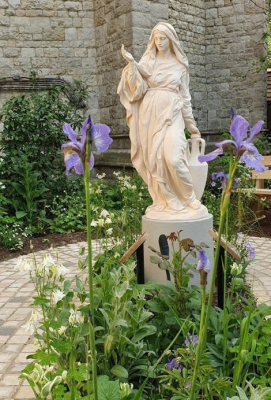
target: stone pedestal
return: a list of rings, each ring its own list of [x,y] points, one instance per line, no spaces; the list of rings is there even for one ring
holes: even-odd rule
[[[208,231],[213,228],[213,216],[209,214],[207,217],[197,220],[184,221],[180,220],[170,220],[170,221],[150,219],[145,216],[142,217],[142,232],[147,232],[148,238],[144,245],[144,258],[145,282],[150,281],[155,281],[163,283],[166,281],[166,272],[160,269],[157,265],[150,262],[150,256],[155,254],[147,246],[151,246],[159,251],[159,236],[162,234],[168,235],[172,232],[176,232],[182,230],[181,235],[181,239],[190,238],[194,241],[195,244],[199,244],[203,242],[207,244],[209,248],[204,249],[213,266],[213,240]],[[199,275],[197,272],[192,280],[191,278],[190,284],[199,286]],[[188,263],[195,263],[196,259],[190,256],[186,259]],[[171,242],[169,242],[170,253],[171,251]],[[208,291],[208,284],[207,289]]]

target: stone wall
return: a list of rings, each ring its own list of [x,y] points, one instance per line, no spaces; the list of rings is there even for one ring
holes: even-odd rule
[[[92,0],[63,1],[57,0],[0,0],[0,77],[7,77],[16,75],[29,76],[31,70],[35,70],[40,77],[60,77],[70,81],[75,78],[85,80],[92,87],[90,98],[88,102],[88,106],[98,118],[98,107],[96,73],[96,55],[94,31],[94,15]],[[0,102],[7,96],[0,93]]]
[[[250,0],[218,0],[206,2],[206,77],[208,121],[207,129],[211,131],[224,130],[228,128],[230,110],[231,106],[240,114],[246,117],[252,124],[261,119],[266,120],[266,71],[261,68],[259,59],[264,56],[265,48],[261,36],[266,29],[267,17],[265,0],[257,0],[257,6]]]
[[[95,121],[101,121],[110,125],[115,140],[111,151],[121,150],[120,157],[124,157],[123,149],[129,149],[128,132],[125,119],[125,111],[116,92],[122,69],[125,65],[120,52],[121,43],[139,60],[145,50],[151,30],[156,23],[163,20],[172,23],[176,29],[189,60],[190,68],[192,103],[195,117],[202,132],[211,133],[228,127],[230,107],[234,107],[238,112],[249,118],[252,123],[261,118],[266,119],[265,110],[265,71],[259,69],[259,59],[264,53],[264,43],[260,40],[266,24],[265,0],[257,0],[258,8],[249,0],[89,0],[0,0],[0,78],[17,75],[29,76],[30,70],[35,70],[42,77],[60,77],[69,81],[74,78],[86,80],[91,88],[88,107]],[[0,104],[13,93],[2,93],[0,87]]]
[[[101,120],[106,124],[110,125],[112,134],[115,138],[114,144],[110,148],[129,148],[128,131],[126,123],[126,115],[124,107],[120,103],[117,93],[117,87],[121,77],[122,70],[126,64],[122,57],[120,49],[123,43],[126,50],[132,53],[138,62],[145,49],[152,26],[159,20],[167,20],[167,0],[152,1],[148,0],[94,0],[94,19],[96,39],[96,56],[99,92],[99,105]]]
[[[94,0],[94,18],[96,49],[97,78],[99,93],[99,102],[100,118],[103,123],[108,124],[111,128],[111,134],[116,137],[111,149],[115,147],[129,147],[128,140],[117,140],[116,135],[121,139],[125,139],[128,133],[125,121],[125,111],[120,102],[117,93],[117,87],[121,71],[124,65],[120,50],[122,42],[128,50],[131,51],[132,43],[132,26],[131,1],[113,0]]]
[[[181,41],[184,50],[188,58],[190,67],[190,88],[192,99],[192,104],[194,112],[194,116],[198,124],[199,129],[203,131],[207,129],[207,106],[206,102],[207,98],[205,62],[205,0],[169,0],[169,21],[175,28]]]

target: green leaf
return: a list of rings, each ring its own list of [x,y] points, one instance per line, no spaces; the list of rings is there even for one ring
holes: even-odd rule
[[[115,365],[110,371],[111,371],[111,373],[119,378],[124,379],[128,379],[128,372],[123,366],[119,365]]]
[[[206,243],[202,242],[201,242],[199,246],[205,248],[209,248],[209,247]]]
[[[98,399],[101,400],[120,400],[121,398],[120,394],[119,381],[109,381],[109,380],[108,376],[100,376],[98,379]]]
[[[27,214],[27,212],[21,211],[17,211],[16,214],[16,218],[20,219],[26,216]]]
[[[166,260],[162,262],[161,261],[159,265],[158,265],[161,270],[167,270],[171,268],[171,264],[167,261]]]
[[[45,298],[37,297],[33,297],[34,300],[32,304],[37,306],[38,305],[44,305],[50,302],[50,300]]]
[[[161,263],[161,259],[159,259],[159,258],[155,256],[151,256],[150,259],[151,263],[156,264],[160,264]]]
[[[239,387],[237,387],[238,392],[240,399],[241,400],[248,400],[248,399],[244,391]]]
[[[83,336],[87,336],[89,333],[89,323],[84,323],[82,326],[81,333],[79,333]]]
[[[114,324],[115,326],[119,326],[128,327],[127,321],[123,319],[118,319]]]
[[[137,342],[148,336],[155,334],[157,330],[155,326],[151,325],[145,325],[145,326],[138,330],[133,337],[132,341]]]

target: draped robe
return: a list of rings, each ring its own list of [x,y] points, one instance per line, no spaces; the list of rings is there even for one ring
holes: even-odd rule
[[[189,88],[189,75],[187,67],[174,58],[161,61],[157,59],[151,68],[143,62],[139,63],[131,62],[124,68],[118,90],[121,101],[127,111],[127,123],[130,129],[131,149],[131,158],[134,166],[146,183],[153,202],[150,208],[156,211],[184,211],[186,206],[196,198],[187,161],[186,150],[187,143],[184,132],[185,123],[196,125],[192,114],[191,99]]]

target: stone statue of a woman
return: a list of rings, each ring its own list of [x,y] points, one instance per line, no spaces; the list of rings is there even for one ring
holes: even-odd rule
[[[124,68],[118,88],[120,99],[127,112],[127,123],[130,129],[131,149],[131,157],[133,165],[147,184],[153,203],[146,211],[146,217],[153,219],[194,219],[201,218],[207,215],[207,210],[196,197],[188,164],[186,151],[187,141],[184,132],[185,126],[194,137],[201,137],[193,117],[189,87],[189,80],[188,61],[180,45],[175,29],[168,23],[160,22],[153,29],[145,52],[139,63],[134,60],[133,56],[122,47],[121,52],[128,65]]]

